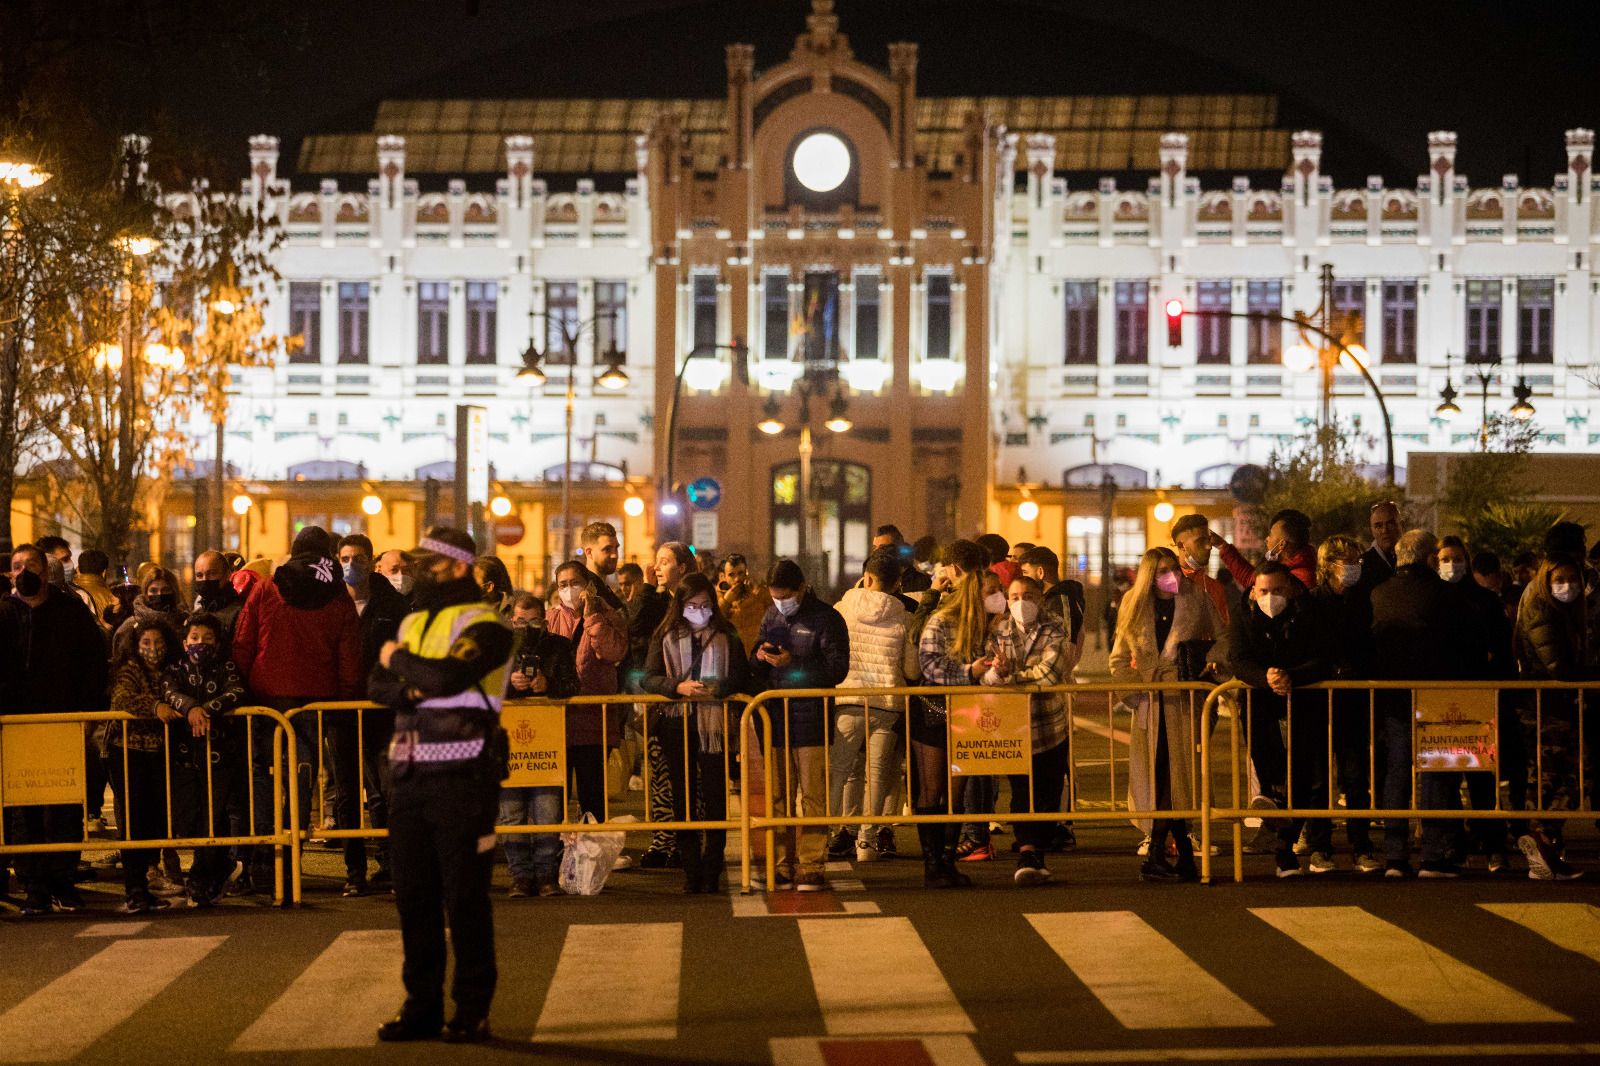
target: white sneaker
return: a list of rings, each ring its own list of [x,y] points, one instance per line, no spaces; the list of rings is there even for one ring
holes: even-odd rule
[[[873,862],[879,859],[878,849],[870,843],[863,843],[858,840],[855,846],[855,862],[860,863]]]
[[[643,781],[640,775],[635,774],[630,776],[627,787],[627,790],[631,792],[639,792],[643,791],[644,787]]]
[[[1142,858],[1148,856],[1151,840],[1150,836],[1145,836],[1136,849],[1136,855]]]
[[[1189,837],[1192,849],[1198,855],[1201,851],[1201,841],[1199,835],[1194,833],[1190,833]],[[1214,844],[1210,846],[1210,855],[1215,856],[1220,853],[1220,849],[1218,845]]]
[[[181,884],[174,882],[161,874],[151,874],[147,880],[148,891],[153,895],[159,897],[174,897],[183,894],[185,890]]]
[[[1382,871],[1385,865],[1376,855],[1369,852],[1359,854],[1355,857],[1354,864],[1357,871],[1361,873],[1371,873]]]
[[[615,871],[628,870],[633,868],[635,864],[634,857],[624,852],[619,854],[611,870]]]
[[[1313,874],[1325,874],[1333,871],[1337,868],[1330,856],[1323,852],[1312,852],[1308,864],[1309,872]]]

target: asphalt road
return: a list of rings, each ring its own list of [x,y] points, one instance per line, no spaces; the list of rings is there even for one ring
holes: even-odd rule
[[[132,920],[112,914],[121,892],[111,880],[90,887],[94,914],[29,920],[0,912],[0,1061],[316,1063],[483,1061],[575,1063],[872,1063],[1068,1063],[1148,1061],[1529,1061],[1600,1059],[1600,878],[1556,885],[1478,871],[1458,882],[1387,882],[1348,871],[1286,883],[1272,878],[1270,858],[1251,856],[1245,885],[1146,885],[1137,881],[1131,828],[1085,828],[1079,852],[1050,859],[1060,882],[1027,890],[1011,886],[1009,860],[965,864],[978,882],[971,890],[924,891],[915,857],[832,870],[835,892],[813,895],[682,897],[676,871],[616,873],[600,897],[515,901],[497,899],[496,928],[501,977],[493,1015],[495,1043],[481,1048],[376,1045],[372,1029],[400,1002],[396,917],[387,896],[341,900],[336,856],[309,850],[306,907],[290,912],[236,899],[211,912],[175,911]],[[1593,827],[1585,822],[1570,851],[1578,865],[1600,870]],[[914,851],[914,833],[900,831],[901,846]]]

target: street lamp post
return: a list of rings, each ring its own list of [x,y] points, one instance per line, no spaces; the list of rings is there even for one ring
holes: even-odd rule
[[[12,296],[17,302],[17,308],[0,308],[0,321],[12,323],[6,330],[5,349],[0,356],[0,413],[0,456],[5,468],[0,470],[0,478],[4,483],[0,496],[0,507],[7,512],[0,515],[0,529],[7,540],[11,534],[9,510],[15,476],[16,419],[15,415],[19,373],[23,359],[23,331],[18,322],[24,298],[19,291]],[[22,193],[38,187],[50,179],[50,174],[29,163],[0,159],[0,186],[4,191],[4,213],[0,220],[0,241],[21,241],[20,224],[17,220],[18,201]]]
[[[542,312],[530,312],[530,319],[542,318],[559,326],[563,352],[567,355],[564,410],[565,430],[564,473],[562,486],[563,550],[565,558],[572,558],[572,508],[571,493],[576,374],[578,361],[577,341],[586,331],[592,333],[599,322],[615,320],[617,312],[601,313],[579,323],[571,324]],[[535,333],[530,326],[529,346],[522,354],[523,367],[517,372],[517,377],[536,388],[548,379],[540,364],[549,362],[552,352],[539,350]],[[627,386],[629,379],[622,367],[626,357],[618,348],[613,333],[610,346],[603,358],[605,368],[594,379],[601,387],[615,391]]]
[[[1480,389],[1481,417],[1479,440],[1480,450],[1487,451],[1489,444],[1489,391],[1494,379],[1494,367],[1499,366],[1498,357],[1464,359],[1464,376],[1469,373],[1477,380]],[[1520,421],[1527,421],[1536,413],[1531,401],[1532,391],[1524,376],[1519,375],[1513,390],[1513,403],[1509,410],[1510,415]],[[1458,395],[1449,376],[1449,358],[1448,353],[1446,357],[1447,380],[1445,386],[1440,390],[1441,402],[1435,409],[1436,415],[1448,423],[1460,414],[1460,407],[1455,402]]]
[[[697,358],[710,358],[717,351],[727,351],[737,360],[747,360],[749,349],[741,337],[735,337],[732,344],[704,344],[693,347],[681,360],[675,375],[673,390],[669,398],[666,429],[666,449],[663,480],[658,489],[657,507],[664,507],[669,500],[678,509],[669,516],[675,519],[673,526],[678,535],[675,539],[683,540],[683,504],[677,500],[677,487],[674,476],[675,466],[676,425],[683,383],[691,361]]]

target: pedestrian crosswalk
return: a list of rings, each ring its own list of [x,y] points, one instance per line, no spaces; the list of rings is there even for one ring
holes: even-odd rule
[[[1594,1038],[1575,1029],[1593,1023],[1570,1005],[1600,993],[1600,908],[1573,902],[1460,903],[1451,918],[1453,951],[1429,941],[1440,925],[1353,906],[1243,906],[1229,902],[1207,917],[1204,930],[1130,910],[1048,910],[995,916],[974,947],[932,911],[749,925],[686,915],[683,920],[544,925],[552,950],[534,955],[502,951],[495,1026],[502,1038],[550,1044],[649,1044],[670,1060],[674,1041],[690,1046],[703,1019],[685,1007],[698,987],[780,989],[789,1041],[797,1030],[823,1039],[981,1037],[997,999],[1026,1000],[1026,1009],[1048,1014],[1054,1032],[1096,1031],[1110,1046],[1139,1032],[1217,1034],[1216,1040],[1255,1038],[1274,1048],[1290,1041],[1303,1019],[1289,1016],[1272,967],[1217,966],[1217,935],[1296,971],[1310,1003],[1359,994],[1379,997],[1408,1015],[1422,1034],[1487,1023],[1540,1026],[1557,1041]],[[251,953],[273,950],[259,927],[203,937],[156,923],[127,923],[127,938],[61,940],[77,950],[34,989],[11,980],[0,997],[0,1059],[8,1063],[58,1062],[115,1050],[118,1030],[158,998],[204,995],[221,970],[239,965],[239,953],[217,951],[230,940],[252,938]],[[199,1057],[362,1048],[375,1044],[375,1028],[400,1003],[401,938],[388,929],[342,930],[283,970],[263,963],[233,1026],[193,1036],[212,1049]],[[1540,955],[1492,974],[1496,953],[1460,950],[1460,944],[1510,942]],[[1028,971],[974,980],[974,950],[1001,964],[1021,959]],[[1021,1061],[1078,1062],[1082,1052],[1027,1050]],[[760,950],[743,950],[739,935],[760,937]],[[1560,972],[1561,990],[1533,975]],[[696,951],[695,937],[721,941]]]

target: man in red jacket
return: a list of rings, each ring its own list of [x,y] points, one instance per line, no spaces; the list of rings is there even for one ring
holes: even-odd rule
[[[290,559],[275,570],[271,579],[255,585],[237,619],[232,646],[232,657],[255,703],[286,711],[312,702],[361,699],[366,685],[361,671],[360,618],[346,590],[328,533],[319,527],[306,527],[295,538]],[[272,831],[271,728],[265,719],[251,719],[254,731],[252,785],[255,797],[256,825],[252,834]],[[293,718],[296,731],[301,830],[308,827],[310,789],[320,757],[315,713]],[[270,882],[271,847],[256,848],[251,876],[234,891],[243,894]],[[350,881],[366,881],[364,856],[360,857],[361,870],[346,869]],[[346,846],[347,868],[357,859],[355,848]]]
[[[1273,515],[1269,524],[1266,542],[1266,559],[1284,564],[1301,586],[1301,591],[1310,591],[1316,587],[1316,551],[1311,542],[1311,523],[1308,516],[1296,509],[1283,509]],[[1210,541],[1218,550],[1221,559],[1241,589],[1249,589],[1255,580],[1256,568],[1235,547],[1213,532]]]

